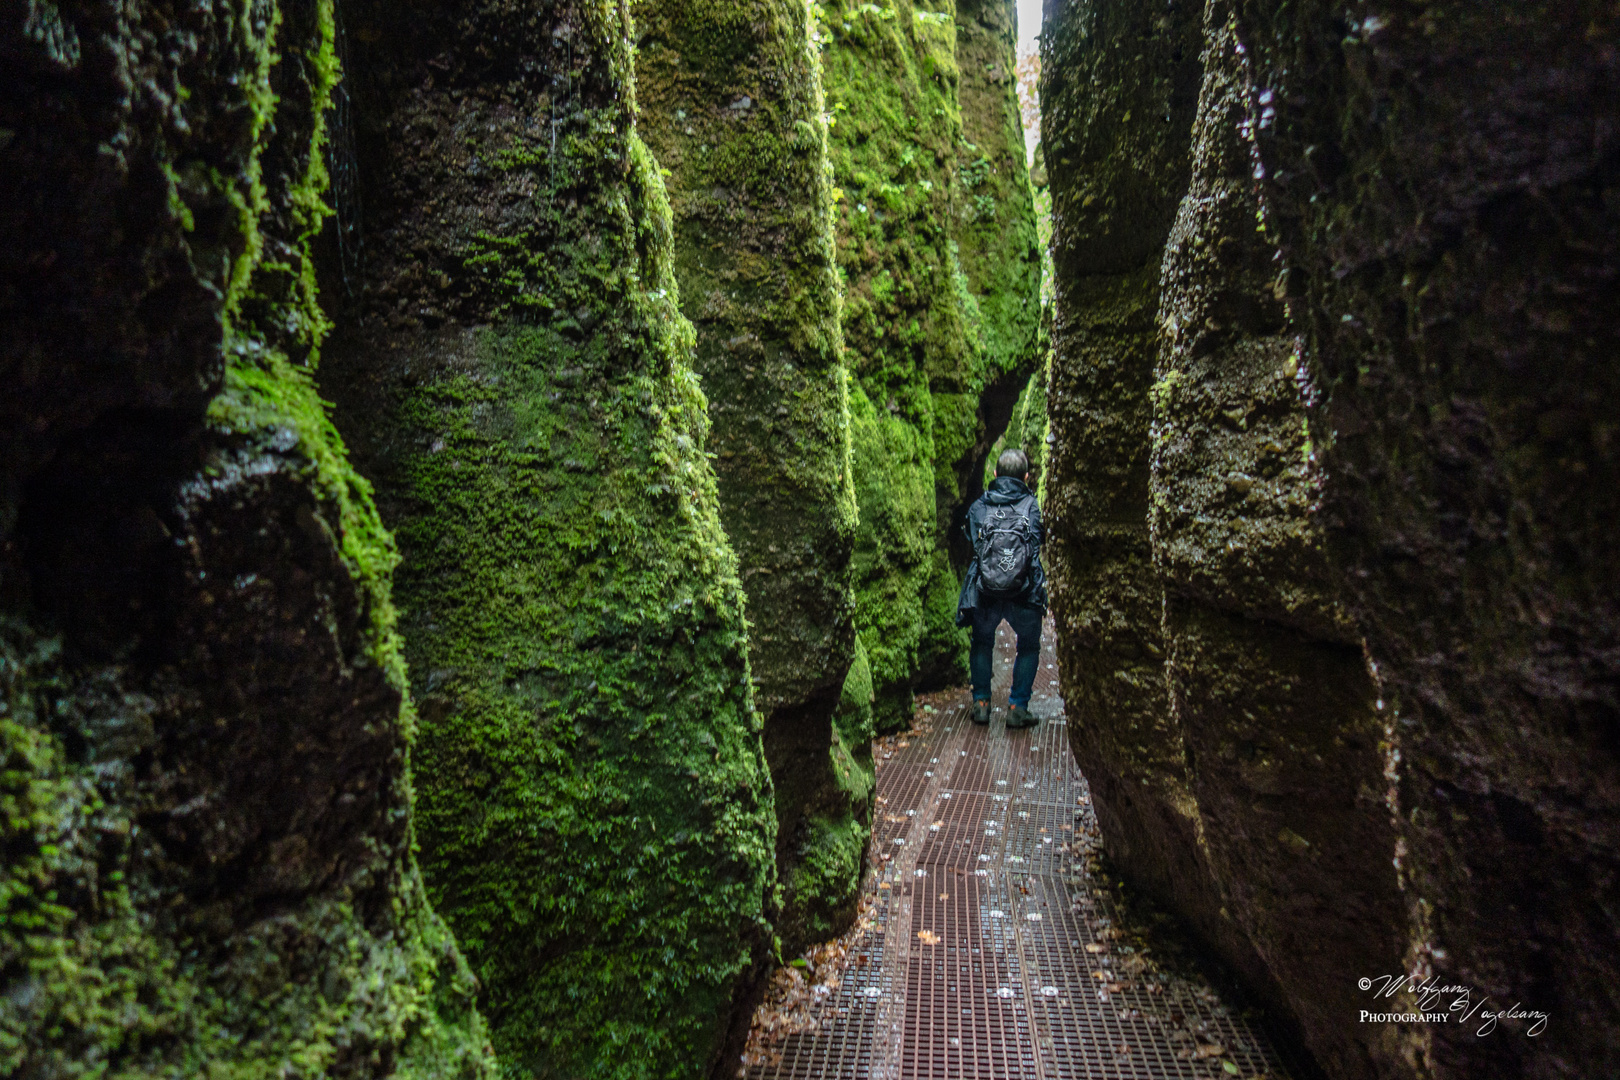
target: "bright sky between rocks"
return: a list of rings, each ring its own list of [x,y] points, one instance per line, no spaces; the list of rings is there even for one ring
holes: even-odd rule
[[[1043,0],[1018,0],[1018,39],[1017,54],[1020,58],[1037,48],[1036,36],[1041,28]]]

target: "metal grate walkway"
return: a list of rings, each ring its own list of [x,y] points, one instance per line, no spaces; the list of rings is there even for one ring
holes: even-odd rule
[[[1032,708],[1042,722],[1031,731],[1006,732],[1000,707],[988,730],[969,723],[966,691],[940,696],[908,734],[878,741],[877,810],[860,923],[842,939],[811,953],[808,968],[783,969],[756,1020],[745,1068],[747,1079],[1008,1080],[1283,1079],[1289,1074],[1262,1034],[1198,978],[1161,970],[1150,950],[1128,941],[1109,893],[1091,878],[1098,837],[1084,779],[1074,769],[1057,684],[1050,621]],[[1002,627],[995,701],[1004,705],[1012,651],[1011,631]]]

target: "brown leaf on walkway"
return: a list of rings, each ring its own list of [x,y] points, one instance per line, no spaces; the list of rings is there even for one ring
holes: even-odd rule
[[[1193,1055],[1194,1059],[1203,1059],[1215,1057],[1219,1057],[1226,1053],[1226,1048],[1219,1044],[1212,1043],[1199,1045]]]
[[[927,930],[923,930],[918,932],[917,936],[924,945],[938,945],[941,939],[937,933]]]

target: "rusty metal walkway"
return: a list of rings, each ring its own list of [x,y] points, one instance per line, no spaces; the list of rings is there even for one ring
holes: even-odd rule
[[[913,732],[878,743],[878,799],[862,915],[854,930],[780,973],[756,1021],[743,1071],[749,1080],[784,1078],[1067,1080],[1284,1078],[1289,1074],[1261,1032],[1196,975],[1171,973],[1121,925],[1112,895],[1094,877],[1098,840],[1085,782],[1073,766],[1057,684],[1050,621],[1032,708],[1042,722],[1033,730],[1007,732],[1000,706],[989,729],[970,724],[966,691],[940,697],[924,709]],[[1005,625],[998,649],[996,703],[1004,706],[1013,642]]]

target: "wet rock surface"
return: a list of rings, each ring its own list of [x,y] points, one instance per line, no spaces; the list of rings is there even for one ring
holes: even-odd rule
[[[1012,5],[1002,0],[965,4],[899,1],[889,6],[847,2],[821,4],[824,81],[831,124],[829,148],[837,191],[838,258],[845,286],[843,327],[852,379],[850,403],[855,482],[860,518],[854,562],[858,631],[872,667],[878,730],[906,725],[913,689],[952,685],[966,678],[966,637],[953,623],[965,556],[954,533],[980,482],[984,460],[1037,360],[1039,254],[1019,131],[1012,67]]]
[[[396,555],[312,385],[324,324],[312,293],[309,249],[325,181],[318,152],[333,74],[331,10],[303,3],[109,9],[99,4],[36,4],[8,13],[1,35],[0,380],[0,729],[0,1071],[8,1076],[199,1075],[226,1059],[243,1074],[492,1076],[493,1063],[466,963],[426,900],[411,848],[410,720],[387,581]]]
[[[1044,154],[1053,185],[1058,283],[1051,409],[1056,445],[1048,486],[1066,696],[1095,734],[1077,742],[1111,854],[1132,877],[1176,908],[1270,1000],[1286,1007],[1331,1076],[1590,1076],[1614,1069],[1612,979],[1618,928],[1599,903],[1616,866],[1616,758],[1600,731],[1613,723],[1613,552],[1606,532],[1615,455],[1589,405],[1612,381],[1593,359],[1610,348],[1615,216],[1603,195],[1611,170],[1613,26],[1561,6],[1361,5],[1351,17],[1317,4],[1209,3],[1198,13],[1052,2],[1045,41]],[[1486,1038],[1465,1025],[1356,1025],[1365,997],[1353,980],[1389,967],[1552,1016],[1544,1031],[1515,1020]]]

